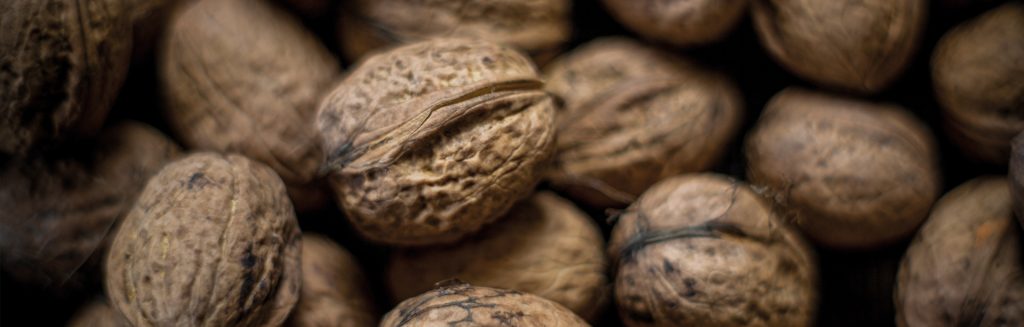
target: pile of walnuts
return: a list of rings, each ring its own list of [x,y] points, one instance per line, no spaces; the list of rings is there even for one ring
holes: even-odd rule
[[[1018,1],[834,0],[492,0],[4,0],[0,5],[0,269],[3,274],[4,323],[37,324],[96,326],[835,326],[836,311],[863,310],[862,320],[837,324],[877,325],[871,316],[881,306],[882,323],[903,326],[1024,326],[1024,3]],[[884,257],[894,250],[903,255],[878,282],[835,287],[836,282],[875,280],[877,276],[834,276],[834,271],[873,271],[842,256]],[[882,295],[866,299],[841,292],[864,286]]]

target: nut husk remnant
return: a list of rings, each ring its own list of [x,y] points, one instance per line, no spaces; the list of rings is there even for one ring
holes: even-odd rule
[[[450,280],[439,284],[438,288],[413,298],[404,301],[384,316],[381,327],[400,327],[453,326],[461,323],[476,326],[536,327],[557,326],[572,327],[589,325],[569,310],[556,303],[538,296],[517,291],[475,286],[456,280]]]
[[[135,326],[170,326],[191,325],[214,326],[276,326],[282,324],[298,299],[301,282],[301,253],[300,232],[291,203],[287,199],[284,184],[270,168],[242,156],[207,153],[196,153],[169,164],[149,181],[115,236],[106,263],[106,292],[114,306]]]
[[[737,25],[747,12],[748,0],[603,0],[610,14],[627,27],[647,38],[670,43],[679,46],[688,46],[706,44],[722,39]]]
[[[928,128],[903,109],[893,105],[878,104],[791,88],[782,91],[770,100],[747,141],[745,150],[748,164],[748,177],[753,184],[764,188],[764,192],[813,240],[822,245],[841,248],[872,248],[908,237],[926,216],[941,187],[936,146]]]
[[[73,327],[131,327],[132,325],[118,312],[103,299],[99,299],[89,302],[84,306],[72,317],[66,326]]]
[[[1012,150],[1009,167],[1009,173],[1011,196],[1013,200],[1015,213],[1017,218],[1020,222],[1022,227],[1024,227],[1024,131],[1012,141]]]
[[[606,267],[601,232],[593,221],[569,202],[549,192],[541,192],[515,206],[505,218],[474,236],[455,245],[429,248],[409,248],[393,254],[388,270],[388,283],[394,299],[403,300],[430,290],[436,282],[456,278],[475,285],[515,290],[530,293],[557,302],[584,318],[594,319],[604,303],[607,288]]]
[[[329,239],[320,235],[307,233],[302,236],[302,270],[303,278],[299,300],[286,325],[295,327],[306,326],[328,326],[367,327],[376,326],[377,316],[367,285],[367,281],[358,263],[350,253]]]
[[[612,232],[608,255],[618,264],[615,282],[615,296],[621,316],[627,326],[810,326],[814,320],[817,303],[817,282],[815,262],[812,250],[800,238],[798,233],[775,216],[768,204],[743,183],[719,175],[697,174],[670,178],[653,186],[622,214]]]
[[[537,183],[554,150],[554,104],[529,60],[510,48],[485,42],[460,39],[438,39],[405,46],[367,58],[322,103],[317,122],[327,152],[326,167],[331,174],[330,183],[348,218],[362,235],[374,241],[397,245],[423,245],[453,242],[474,232],[503,215],[516,201],[527,196]]]
[[[738,91],[724,75],[702,69],[668,53],[622,38],[606,38],[593,41],[552,63],[547,70],[547,89],[563,101],[565,107],[557,116],[558,134],[554,167],[548,175],[552,185],[580,201],[595,207],[622,207],[629,204],[641,193],[659,180],[682,173],[706,170],[723,154],[739,127],[742,104]]]
[[[916,50],[921,35],[924,29],[927,11],[927,0],[753,0],[752,12],[755,28],[763,46],[781,64],[797,75],[821,85],[861,93],[876,93],[901,75]]]
[[[956,188],[938,201],[931,215],[907,250],[900,268],[894,297],[897,310],[897,322],[900,327],[936,326],[1024,326],[1024,266],[1021,234],[1012,217],[1011,204],[1007,181],[1003,178],[982,177],[967,182]]]

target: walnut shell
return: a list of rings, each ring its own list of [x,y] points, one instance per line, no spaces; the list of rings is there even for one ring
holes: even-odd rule
[[[978,159],[1002,165],[1006,163],[1009,156],[1011,139],[1024,130],[1024,45],[1024,4],[1017,2],[1009,2],[957,27],[945,35],[938,44],[932,58],[932,73],[936,96],[942,108],[951,137],[965,152]]]
[[[476,285],[527,292],[557,302],[586,319],[595,319],[606,299],[607,281],[605,274],[607,263],[604,256],[601,232],[591,218],[567,201],[549,192],[541,192],[514,207],[506,217],[471,238],[450,246],[399,250],[393,253],[386,278],[394,299],[403,300],[430,290],[436,282],[454,278]]]
[[[139,123],[129,122],[116,125],[102,133],[93,145],[81,148],[82,153],[61,153],[51,157],[39,157],[11,163],[0,176],[0,220],[0,247],[3,253],[1,266],[20,281],[34,283],[62,293],[71,292],[98,285],[102,278],[99,271],[113,231],[132,206],[148,179],[179,154],[180,148],[172,141],[151,127]]]
[[[351,327],[368,326],[376,326],[377,318],[371,295],[366,286],[368,283],[358,263],[350,253],[326,237],[315,234],[304,234],[302,238],[302,285],[299,300],[291,314],[287,325],[296,327],[303,326],[346,326]]]
[[[1022,227],[1024,227],[1024,131],[1012,141],[1012,153],[1009,166],[1009,172],[1010,186],[1016,217],[1020,222]]]
[[[300,233],[292,206],[287,197],[283,183],[270,168],[241,156],[197,153],[169,164],[150,180],[116,234],[106,262],[106,292],[114,306],[135,326],[277,326],[282,324],[298,299],[301,284],[300,257],[301,252]]]
[[[83,306],[72,318],[66,326],[73,327],[131,327],[132,325],[118,312],[113,308],[104,300],[95,300]]]
[[[813,240],[822,245],[841,248],[872,248],[908,237],[926,216],[941,187],[936,146],[928,128],[899,106],[878,104],[791,88],[778,93],[768,104],[746,143],[747,172],[752,184],[764,187],[765,191],[798,226]]]
[[[861,93],[874,93],[880,91],[901,75],[916,50],[925,25],[927,10],[927,0],[762,0],[753,2],[752,12],[755,29],[762,44],[776,61],[801,77],[821,85]]]
[[[605,38],[588,43],[550,65],[546,75],[548,90],[563,99],[564,109],[557,116],[558,134],[554,166],[548,177],[554,187],[563,191],[577,200],[595,207],[621,207],[629,204],[641,193],[659,180],[682,173],[708,170],[725,151],[739,127],[742,105],[739,93],[724,75],[702,69],[668,53],[622,38]]]
[[[633,31],[649,39],[666,42],[679,46],[689,46],[706,44],[720,40],[733,30],[747,12],[748,0],[603,0],[604,5],[615,19]]]
[[[1003,178],[983,177],[969,181],[954,189],[937,202],[931,215],[907,250],[900,267],[894,297],[897,310],[897,324],[902,327],[929,326],[1024,326],[1024,263],[1021,256],[1024,247],[1019,230],[1013,221],[1007,180]]]
[[[374,241],[397,245],[423,245],[453,242],[470,234],[503,215],[516,201],[530,194],[554,151],[554,104],[529,60],[509,48],[485,42],[460,39],[438,39],[404,46],[369,58],[358,66],[322,103],[317,123],[327,152],[326,167],[331,172],[330,183],[348,218],[362,235]]]
[[[318,205],[315,192],[325,188],[316,179],[323,154],[313,125],[318,103],[334,83],[339,74],[336,61],[311,33],[305,30],[298,20],[264,0],[205,0],[192,3],[173,19],[161,60],[162,84],[168,103],[166,116],[172,128],[188,147],[203,150],[240,153],[270,166],[285,181],[294,202],[300,210],[315,209]]]
[[[452,326],[462,323],[473,326],[541,327],[546,326],[590,326],[569,310],[554,302],[528,293],[470,285],[459,281],[447,281],[434,290],[404,301],[383,317],[382,327],[399,327]]]
[[[90,135],[99,130],[127,73],[131,51],[131,22],[124,14],[125,9],[120,0],[73,1],[69,0],[0,0],[0,49],[5,49],[0,59],[0,122],[0,152],[20,156],[49,142],[76,135]]]
[[[769,205],[743,183],[713,173],[677,176],[658,183],[646,192],[622,214],[612,231],[608,255],[618,264],[615,282],[615,296],[621,316],[627,326],[810,326],[814,320],[817,303],[817,287],[816,264],[811,250],[800,238],[798,233],[775,216]]]

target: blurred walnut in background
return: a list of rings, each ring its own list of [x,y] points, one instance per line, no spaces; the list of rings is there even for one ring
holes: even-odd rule
[[[302,284],[299,299],[286,325],[292,327],[338,326],[357,327],[375,327],[379,315],[373,305],[373,298],[367,286],[367,279],[358,263],[350,253],[328,238],[317,234],[305,233],[302,237]]]
[[[643,37],[680,46],[689,46],[707,44],[724,38],[739,22],[747,14],[748,0],[603,0],[610,13],[620,22]]]

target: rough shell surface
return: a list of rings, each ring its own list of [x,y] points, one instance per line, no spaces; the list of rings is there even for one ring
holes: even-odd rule
[[[594,319],[604,303],[608,289],[605,275],[607,264],[604,254],[601,232],[591,218],[567,201],[549,192],[541,192],[515,206],[505,218],[474,236],[455,245],[401,250],[392,255],[387,277],[392,296],[398,300],[404,300],[432,289],[436,282],[454,278],[476,285],[527,292],[557,302],[585,319]]]
[[[550,326],[568,327],[589,325],[569,310],[556,303],[528,293],[470,285],[459,281],[447,281],[434,290],[404,301],[384,316],[381,327],[414,327],[466,325],[473,326],[545,327]]]
[[[688,46],[705,44],[720,40],[737,25],[747,12],[748,0],[604,0],[603,2],[611,15],[627,27],[647,38],[680,46]]]
[[[775,216],[768,204],[743,183],[712,173],[674,177],[656,184],[622,214],[612,232],[608,253],[618,264],[615,282],[615,296],[621,317],[627,326],[810,326],[814,321],[817,303],[817,270],[812,251],[799,237],[797,232]]]
[[[83,307],[72,317],[67,326],[72,327],[131,327],[132,325],[118,312],[104,300],[94,300]]]
[[[659,180],[682,173],[706,170],[721,156],[739,127],[742,105],[738,91],[723,75],[702,69],[668,53],[622,38],[606,38],[593,41],[552,63],[546,73],[547,89],[561,99],[564,105],[557,118],[558,134],[555,162],[548,176],[554,186],[580,201],[595,207],[622,207],[629,204],[641,193]]]
[[[747,140],[745,151],[751,183],[765,188],[765,193],[813,240],[824,245],[843,248],[869,248],[892,242],[910,235],[926,216],[941,187],[936,146],[928,129],[901,107],[867,102],[796,89],[787,89],[776,95],[768,104]]]
[[[422,245],[452,242],[478,230],[502,215],[518,200],[527,196],[536,184],[554,149],[554,106],[529,60],[509,48],[484,42],[455,39],[440,39],[405,46],[371,57],[357,67],[321,104],[318,125],[327,153],[326,167],[331,173],[330,182],[347,217],[364,236],[375,241],[400,245]]]
[[[1024,227],[1024,131],[1013,140],[1012,147],[1012,152],[1009,167],[1009,173],[1011,193],[1015,207],[1014,207],[1017,219],[1020,221],[1022,227]]]
[[[283,184],[270,168],[241,156],[197,153],[169,164],[150,180],[114,238],[106,264],[106,292],[114,306],[135,326],[276,326],[282,324],[298,299],[301,282],[301,252],[300,233],[292,206],[287,198]]]
[[[302,288],[299,300],[286,325],[295,327],[306,326],[328,326],[367,327],[376,326],[378,316],[374,308],[372,296],[367,288],[368,283],[358,263],[350,253],[326,237],[314,234],[304,234],[302,238]]]
[[[898,325],[902,327],[932,326],[1024,326],[1024,264],[1021,260],[1024,247],[1019,229],[1013,221],[1007,181],[1003,178],[983,177],[969,181],[954,189],[937,202],[932,214],[906,252],[899,271],[895,297]]]
[[[917,48],[919,39],[924,29],[928,0],[753,0],[752,13],[755,27],[762,44],[777,61],[797,75],[824,86],[861,93],[876,93],[901,75]]]

